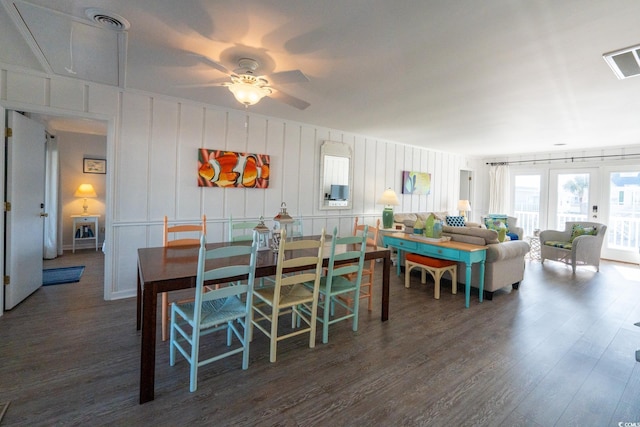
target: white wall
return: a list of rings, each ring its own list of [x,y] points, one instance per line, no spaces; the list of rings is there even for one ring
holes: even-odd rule
[[[248,113],[248,127],[245,110],[228,110],[177,99],[70,79],[40,74],[0,63],[0,105],[8,109],[100,119],[108,121],[107,152],[107,168],[105,298],[112,299],[134,296],[136,288],[137,248],[162,245],[162,216],[187,221],[196,221],[204,212],[208,219],[208,241],[218,241],[226,239],[226,222],[231,214],[236,218],[271,218],[279,211],[281,202],[286,202],[290,215],[304,217],[305,234],[339,226],[342,232],[350,232],[354,216],[364,216],[368,224],[380,217],[383,207],[374,203],[386,187],[393,187],[402,201],[396,212],[447,210],[455,212],[458,198],[460,169],[475,170],[479,163],[463,156],[433,151],[301,123],[297,123]],[[205,148],[270,154],[271,158],[271,179],[269,189],[226,189],[197,187],[197,148]],[[350,210],[324,211],[318,209],[320,185],[319,181],[320,147],[324,140],[341,141],[351,146],[354,154],[353,206]],[[402,196],[401,191],[401,173],[404,169],[432,173],[432,190],[429,196]]]

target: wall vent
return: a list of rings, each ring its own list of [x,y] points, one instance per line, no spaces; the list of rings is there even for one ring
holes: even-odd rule
[[[624,79],[635,76],[640,75],[640,45],[635,46],[604,54],[603,57],[618,79]]]

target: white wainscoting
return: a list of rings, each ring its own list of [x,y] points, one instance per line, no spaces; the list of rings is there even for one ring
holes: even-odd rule
[[[447,210],[455,212],[458,196],[460,169],[474,170],[482,166],[478,160],[458,155],[434,151],[335,130],[248,113],[241,109],[231,110],[158,95],[36,73],[0,63],[0,105],[5,109],[98,119],[108,121],[107,152],[107,192],[106,223],[107,254],[105,264],[105,299],[135,296],[136,282],[137,248],[162,245],[160,220],[166,215],[176,220],[195,221],[204,213],[208,219],[208,238],[212,241],[226,239],[227,218],[273,218],[284,200],[291,215],[305,217],[305,233],[318,233],[323,228],[330,231],[337,225],[342,233],[349,233],[355,216],[365,217],[372,224],[384,208],[375,202],[388,186],[398,193],[401,205],[394,208],[396,212]],[[272,157],[269,189],[197,188],[197,151],[199,147],[268,154]],[[320,147],[324,140],[341,141],[351,146],[354,154],[353,206],[350,210],[320,211],[318,206]],[[432,176],[431,194],[427,196],[401,195],[401,174],[403,170],[427,172]]]

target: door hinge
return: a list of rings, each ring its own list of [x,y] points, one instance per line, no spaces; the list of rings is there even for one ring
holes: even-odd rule
[[[6,128],[5,131],[6,137],[12,137],[12,128]]]
[[[10,284],[10,276],[6,275],[4,277],[4,284],[5,286]]]
[[[11,202],[4,202],[4,208],[5,212],[7,212],[11,211]]]

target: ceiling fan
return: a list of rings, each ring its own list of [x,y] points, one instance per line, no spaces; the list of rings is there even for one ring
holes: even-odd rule
[[[227,87],[238,101],[246,106],[253,105],[266,96],[277,100],[301,110],[306,109],[310,104],[305,101],[285,93],[274,85],[309,82],[309,79],[299,70],[291,70],[273,73],[267,76],[258,74],[259,64],[257,60],[243,57],[238,60],[238,67],[230,72],[225,66],[202,55],[195,54],[223,73],[227,74],[231,81],[215,81],[203,84],[185,85],[180,87],[205,87],[220,86]]]

